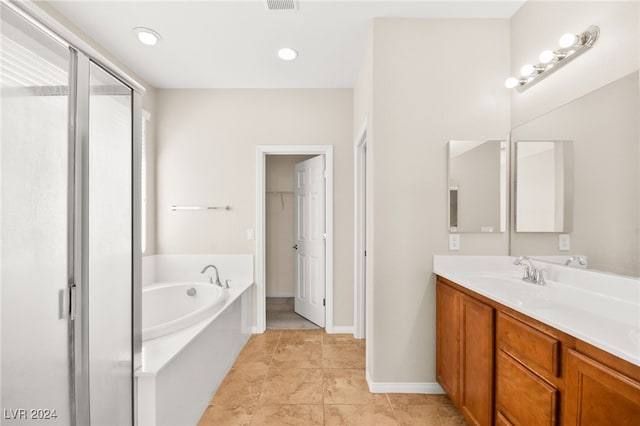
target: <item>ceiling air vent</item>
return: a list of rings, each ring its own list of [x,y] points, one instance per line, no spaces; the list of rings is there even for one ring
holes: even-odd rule
[[[298,5],[298,0],[265,0],[266,8],[269,10],[296,10]]]

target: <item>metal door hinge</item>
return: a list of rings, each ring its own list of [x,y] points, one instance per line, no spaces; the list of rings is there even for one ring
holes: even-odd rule
[[[323,306],[326,306],[326,300],[327,299],[323,298]]]

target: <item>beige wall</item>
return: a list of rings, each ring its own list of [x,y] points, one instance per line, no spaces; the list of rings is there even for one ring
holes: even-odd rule
[[[538,116],[590,92],[595,89],[629,74],[638,69],[639,56],[634,53],[639,50],[638,10],[640,2],[634,1],[567,2],[557,1],[534,1],[530,0],[511,18],[511,75],[517,76],[521,66],[528,63],[536,62],[541,51],[556,47],[560,36],[568,32],[580,33],[591,25],[598,25],[601,31],[599,39],[592,49],[566,66],[561,70],[523,92],[512,91],[512,125],[515,127]]]
[[[369,120],[369,130],[372,130],[373,96],[373,25],[369,32],[361,66],[354,85],[353,95],[354,115],[354,121],[353,125],[354,141],[358,134],[367,119]]]
[[[255,253],[255,241],[246,240],[246,229],[256,227],[256,145],[302,145],[313,144],[334,146],[334,225],[335,241],[334,264],[334,326],[349,326],[353,325],[353,206],[352,89],[228,89],[224,90],[157,90],[158,123],[157,182],[158,253],[163,254],[230,253]],[[188,205],[230,205],[231,211],[171,211],[171,204]]]
[[[147,129],[147,215],[146,219],[147,225],[147,233],[146,250],[145,255],[156,254],[156,240],[155,197],[156,190],[155,187],[156,178],[155,173],[155,163],[156,119],[155,115],[156,89],[149,84],[103,47],[85,33],[78,27],[61,14],[46,1],[39,1],[34,3],[55,19],[101,54],[113,64],[119,68],[144,87],[146,92],[143,98],[143,109],[151,115]]]
[[[374,169],[371,190],[373,207],[367,260],[373,265],[368,288],[369,310],[373,311],[367,337],[371,340],[367,370],[373,382],[435,382],[435,278],[432,274],[432,255],[448,254],[447,245],[447,141],[452,140],[504,139],[509,129],[509,94],[502,85],[509,68],[509,23],[505,20],[444,20],[376,19],[373,26],[372,71],[368,71],[366,61],[356,87],[359,98],[353,102],[366,110],[368,92],[366,78],[372,75],[373,114],[369,117],[373,137],[371,165]],[[460,254],[507,254],[509,237],[505,234],[462,234]]]
[[[371,26],[368,36],[362,62],[354,87],[353,103],[354,107],[353,111],[354,123],[353,121],[354,143],[362,130],[366,131],[366,201],[366,236],[372,235],[374,219],[373,214],[373,203],[374,195],[372,190],[374,171],[373,155],[374,149],[373,92],[373,26]],[[368,372],[372,363],[373,346],[375,338],[372,327],[374,316],[374,310],[367,308],[373,306],[370,278],[365,284],[365,314],[366,364]],[[371,250],[370,239],[367,243],[366,269],[365,277],[373,277],[374,254]]]
[[[266,297],[290,297],[294,295],[294,252],[292,248],[294,241],[294,178],[295,164],[312,157],[311,156],[289,155],[268,155],[266,159],[266,276]]]

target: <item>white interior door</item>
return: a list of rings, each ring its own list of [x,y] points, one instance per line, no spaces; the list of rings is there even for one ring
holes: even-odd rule
[[[295,260],[294,264],[295,276],[295,312],[322,327],[325,327],[325,265],[326,261],[325,246],[325,192],[324,159],[323,155],[295,164],[294,215],[295,228],[294,239]]]

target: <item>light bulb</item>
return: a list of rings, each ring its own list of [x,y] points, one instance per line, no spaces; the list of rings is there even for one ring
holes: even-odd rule
[[[573,46],[577,44],[579,40],[579,37],[575,34],[569,33],[565,33],[559,40],[559,46],[562,48],[567,48]]]
[[[282,60],[289,61],[296,59],[298,55],[298,53],[295,49],[289,48],[283,48],[278,51],[278,55]]]
[[[544,50],[539,56],[539,61],[544,64],[547,64],[551,62],[556,58],[556,55],[553,51],[549,50]]]
[[[519,85],[520,83],[519,79],[512,77],[510,77],[506,79],[504,84],[506,88],[510,89],[515,87]]]
[[[525,64],[520,70],[521,75],[524,77],[528,77],[534,74],[536,70],[536,67],[530,64]]]

